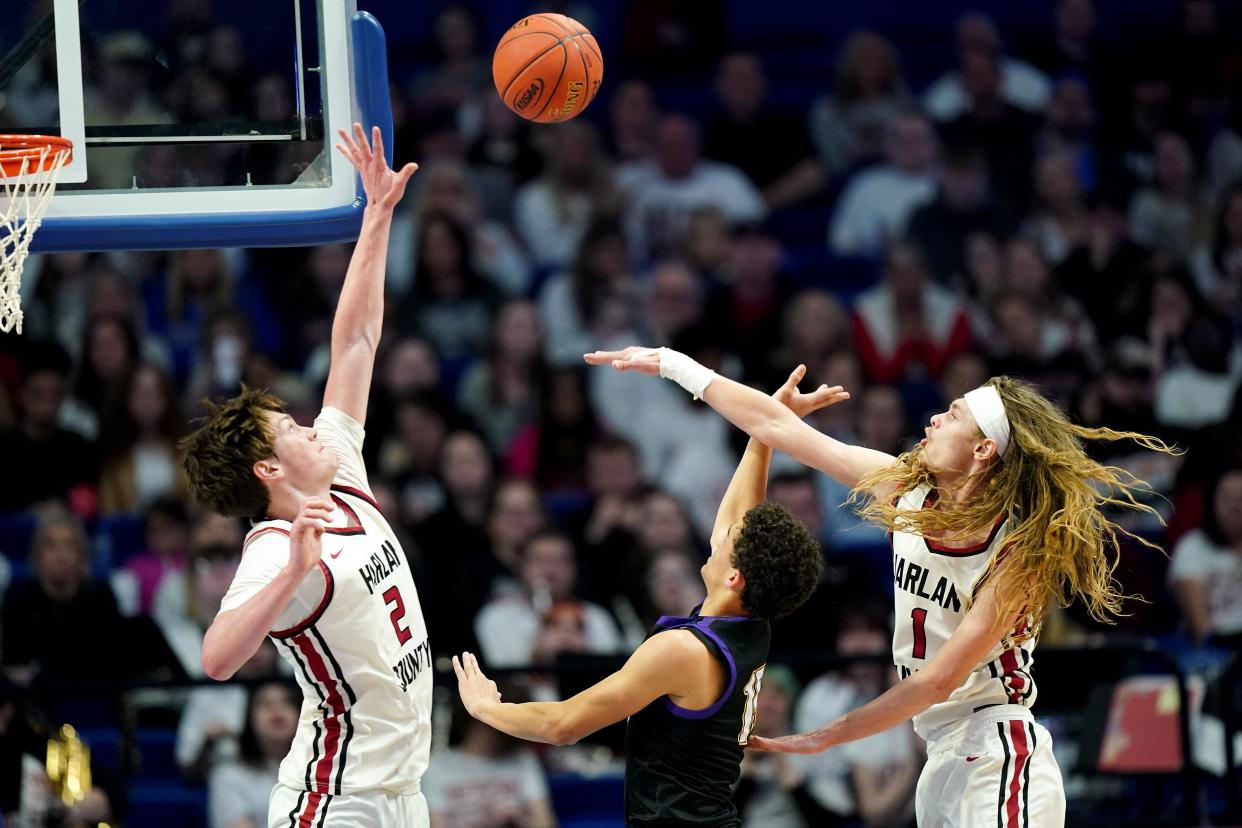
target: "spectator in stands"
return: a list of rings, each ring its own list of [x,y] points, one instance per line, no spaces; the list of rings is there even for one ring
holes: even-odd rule
[[[254,330],[249,318],[237,310],[225,306],[204,321],[197,356],[183,396],[183,408],[197,412],[203,399],[218,399],[232,393],[243,379],[246,367],[255,350]]]
[[[620,222],[605,218],[594,221],[584,232],[571,270],[554,276],[545,283],[538,297],[539,308],[546,336],[547,359],[553,365],[579,365],[583,353],[598,348],[599,344],[632,328],[637,310],[638,288],[632,268],[627,241]]]
[[[537,176],[541,168],[540,154],[536,146],[534,125],[514,113],[499,95],[492,95],[489,90],[474,102],[464,124],[471,135],[465,158],[473,172],[489,218],[509,221],[515,192]]]
[[[1107,194],[1096,198],[1089,211],[1086,236],[1064,261],[1056,267],[1056,279],[1065,293],[1076,298],[1095,325],[1100,339],[1107,344],[1122,336],[1146,337],[1153,275],[1147,263],[1149,252],[1127,239],[1125,211]]]
[[[181,453],[177,443],[186,431],[185,417],[180,412],[171,378],[159,368],[149,363],[142,363],[130,371],[123,384],[113,408],[107,414],[100,443],[103,453],[99,490],[99,509],[103,515],[141,512],[156,499],[167,496],[187,498],[188,489],[181,466]]]
[[[596,604],[577,599],[574,592],[577,570],[573,545],[569,538],[555,531],[547,530],[534,534],[522,548],[520,576],[522,592],[496,598],[484,606],[473,623],[484,661],[492,667],[517,667],[550,663],[562,652],[583,652],[597,654],[610,654],[620,652],[622,640],[614,622],[606,610]]]
[[[485,436],[493,454],[502,458],[508,456],[512,442],[521,429],[533,422],[537,415],[544,370],[542,326],[535,305],[527,299],[514,299],[502,304],[493,318],[486,355],[467,370],[458,388],[458,402],[462,411],[469,415]]]
[[[625,562],[633,555],[637,544],[635,535],[637,499],[645,481],[639,451],[634,444],[620,436],[602,436],[587,448],[585,463],[585,483],[589,499],[583,507],[568,515],[563,522],[574,538],[574,544],[580,555],[581,578],[579,582],[582,593],[593,600],[608,601],[619,579],[618,573],[626,570]]]
[[[491,87],[491,76],[487,60],[480,54],[479,37],[479,22],[472,8],[465,3],[450,3],[442,8],[435,17],[433,35],[433,65],[416,76],[410,88],[410,99],[417,107],[419,117],[437,111],[457,113],[464,107],[485,94]]]
[[[579,366],[552,367],[547,374],[537,422],[518,436],[509,458],[509,473],[534,478],[541,489],[550,492],[578,491],[585,488],[585,461],[588,449],[598,438],[600,429],[588,396],[585,371]]]
[[[209,828],[261,828],[267,824],[271,789],[275,785],[280,761],[289,752],[298,720],[301,699],[296,687],[287,683],[267,683],[255,687],[250,693],[245,716],[245,725],[240,734],[237,759],[220,764],[211,771],[208,787]]]
[[[985,232],[997,239],[1008,239],[1018,227],[1018,218],[1003,196],[992,193],[987,165],[979,148],[968,146],[949,146],[940,171],[938,192],[933,200],[913,212],[907,225],[906,236],[918,245],[925,255],[933,277],[941,283],[947,282],[956,274],[964,272],[965,241],[972,233]]]
[[[949,123],[980,104],[980,90],[971,76],[978,70],[971,66],[972,60],[983,59],[996,67],[995,94],[998,102],[1030,112],[1043,111],[1050,94],[1050,83],[1046,76],[1028,63],[1004,55],[1000,34],[994,22],[982,12],[973,11],[963,14],[956,22],[956,33],[959,65],[957,70],[949,72],[933,83],[924,94],[924,102],[928,111],[938,122]]]
[[[1196,257],[1195,268],[1196,280],[1212,307],[1224,313],[1232,315],[1242,310],[1242,177],[1222,195],[1218,209],[1210,256],[1201,255]]]
[[[728,264],[730,283],[709,298],[701,333],[707,344],[721,347],[742,359],[747,377],[761,377],[768,368],[768,355],[781,341],[782,314],[793,290],[788,280],[779,278],[785,252],[770,222],[760,221],[735,225],[730,237]]]
[[[915,786],[924,761],[922,745],[907,722],[893,729],[839,749],[802,757],[808,792],[821,807],[839,819],[858,818],[869,828],[912,825]],[[882,694],[897,678],[887,661],[892,635],[887,619],[888,611],[880,605],[855,600],[840,610],[835,630],[835,651],[845,656],[877,656],[876,660],[856,661],[843,671],[824,674],[808,684],[796,703],[792,727],[797,731],[813,729]]]
[[[1045,260],[1053,266],[1058,265],[1068,257],[1071,251],[1083,243],[1087,234],[1087,212],[1071,158],[1067,153],[1049,152],[1037,160],[1034,172],[1035,205],[1024,226],[1024,234],[1036,243]]]
[[[473,248],[468,229],[458,220],[445,213],[430,213],[420,221],[414,287],[400,305],[399,312],[406,328],[426,338],[444,359],[458,360],[481,353],[486,343],[488,324],[494,303],[494,293],[474,266]]]
[[[875,31],[859,30],[850,34],[842,48],[831,94],[816,99],[811,105],[808,117],[811,136],[830,175],[839,176],[878,159],[891,121],[909,108],[910,98],[903,78],[900,57],[891,42]]]
[[[644,295],[645,327],[647,331],[646,341],[651,341],[656,346],[669,344],[688,330],[704,321],[706,298],[706,292],[702,277],[683,261],[674,259],[665,259],[655,264],[649,276]],[[691,218],[691,228],[704,223],[702,218]]]
[[[649,560],[644,575],[645,597],[639,606],[643,628],[640,632],[643,636],[663,616],[684,617],[687,612],[700,605],[706,596],[698,571],[700,558],[691,558],[687,553],[672,548],[657,552]]]
[[[909,380],[938,378],[950,355],[970,347],[971,339],[969,321],[962,305],[952,293],[929,279],[921,251],[913,244],[901,243],[890,247],[884,270],[884,282],[860,295],[855,307],[853,328],[855,345],[868,376],[871,381],[893,383]]]
[[[1155,395],[1155,414],[1158,421],[1167,427],[1196,430],[1223,422],[1229,414],[1238,384],[1233,323],[1229,318],[1210,310],[1197,312],[1188,322],[1180,340],[1178,358],[1170,364],[1157,379]]]
[[[489,509],[485,527],[491,557],[502,567],[503,577],[516,578],[520,569],[520,549],[531,536],[547,526],[548,518],[537,487],[528,480],[509,478],[498,482]]]
[[[856,420],[854,429],[860,444],[865,447],[897,456],[909,448],[905,441],[910,433],[908,413],[900,393],[893,385],[875,384],[866,387],[855,399]]]
[[[244,537],[237,520],[206,513],[196,516],[191,532],[189,559],[184,572],[169,572],[155,592],[153,616],[187,674],[194,676],[203,676],[200,658],[203,634],[219,610],[219,605],[231,581],[242,553]]]
[[[1037,384],[1054,399],[1064,403],[1071,400],[1088,372],[1082,353],[1072,349],[1063,325],[1049,314],[1047,307],[1031,294],[1008,289],[997,296],[992,305],[993,336],[990,342],[992,374],[1022,376]]]
[[[653,88],[646,81],[630,78],[617,83],[611,93],[608,112],[609,128],[607,139],[609,154],[621,164],[644,161],[655,157],[656,134],[660,116],[660,112]]]
[[[19,510],[44,501],[56,499],[81,505],[82,494],[89,494],[97,475],[97,457],[95,447],[78,434],[59,427],[58,420],[67,396],[67,383],[71,368],[69,357],[61,347],[51,342],[31,342],[21,361],[22,378],[18,400],[18,427],[0,433],[0,455],[9,469],[21,469],[21,474],[0,475],[0,508],[6,511]],[[72,458],[72,462],[59,462],[65,458]]]
[[[1187,140],[1176,132],[1164,131],[1157,136],[1154,143],[1154,166],[1151,184],[1137,192],[1130,203],[1129,214],[1130,233],[1135,242],[1152,249],[1175,264],[1186,265],[1196,250],[1207,246],[1212,224],[1212,207],[1200,188],[1194,156]]]
[[[408,206],[397,213],[389,242],[389,266],[387,283],[392,294],[405,297],[411,292],[411,280],[416,280],[422,271],[420,245],[424,243],[424,224],[434,216],[444,215],[459,225],[469,242],[464,248],[471,268],[491,287],[505,295],[523,295],[530,287],[530,262],[505,223],[507,215],[496,216],[488,208],[489,203],[498,201],[501,197],[486,193],[477,173],[457,159],[444,159],[424,163]],[[505,196],[506,204],[513,199]]]
[[[761,57],[750,51],[734,50],[725,54],[718,65],[714,88],[718,107],[705,129],[703,151],[705,156],[741,169],[760,191],[767,206],[774,210],[804,201],[823,190],[826,176],[824,167],[811,142],[802,115],[773,108],[767,98],[767,79]]]
[[[640,497],[636,514],[635,534],[640,550],[649,557],[663,550],[680,550],[692,555],[699,553],[705,548],[696,534],[685,506],[681,501],[669,493],[653,487]]]
[[[156,499],[146,507],[143,517],[143,551],[129,558],[124,564],[124,572],[134,579],[138,596],[137,611],[148,615],[152,613],[157,590],[165,578],[172,573],[184,571],[190,544],[190,523],[184,502],[174,497],[165,496]]]
[[[1226,121],[1216,133],[1209,143],[1207,149],[1207,182],[1210,194],[1219,203],[1226,196],[1226,192],[1234,187],[1242,178],[1242,89],[1235,89],[1226,114]]]
[[[443,444],[455,419],[455,414],[439,396],[429,392],[419,392],[400,399],[395,403],[392,426],[389,433],[383,437],[378,454],[380,477],[393,481],[399,499],[401,519],[411,526],[420,523],[443,506],[445,496],[437,475]]]
[[[133,326],[122,318],[111,316],[100,316],[87,320],[82,330],[82,345],[79,351],[78,368],[73,390],[74,402],[84,407],[97,427],[89,432],[92,437],[98,433],[98,425],[106,418],[109,408],[121,399],[121,389],[132,366],[139,360],[141,353],[137,333]]]
[[[1046,316],[1048,324],[1041,347],[1046,354],[1064,350],[1086,359],[1094,358],[1095,331],[1080,303],[1063,291],[1059,283],[1054,280],[1048,263],[1036,243],[1022,238],[1014,238],[1005,246],[1005,283],[1008,288],[1031,297]]]
[[[722,210],[716,206],[707,206],[694,211],[691,215],[687,229],[682,255],[686,263],[703,282],[706,289],[728,280],[726,274],[728,254],[729,226]]]
[[[126,678],[131,660],[117,656],[117,642],[123,641],[123,622],[109,584],[93,580],[90,575],[90,556],[87,539],[80,521],[61,506],[47,506],[40,513],[30,552],[31,579],[11,583],[3,602],[3,619],[0,623],[0,662],[8,679],[24,687],[36,679],[50,681],[73,681],[88,676],[104,680]]]
[[[445,496],[445,505],[414,528],[415,540],[423,551],[426,578],[438,587],[422,596],[430,633],[437,652],[457,652],[457,647],[470,645],[470,623],[478,606],[488,599],[492,582],[504,572],[491,554],[485,529],[495,484],[494,460],[481,436],[475,432],[460,428],[451,432],[444,441],[438,463],[439,477]]]
[[[1210,642],[1235,649],[1242,645],[1242,470],[1234,467],[1221,474],[1208,487],[1206,502],[1207,509],[1202,526],[1186,534],[1175,547],[1168,573],[1170,584],[1185,617],[1188,635],[1197,643]]]
[[[1068,72],[1077,72],[1097,84],[1107,80],[1104,76],[1107,58],[1097,25],[1098,21],[1094,0],[1057,0],[1053,16],[1054,28],[1051,38],[1033,43],[1028,53],[1031,63],[1048,77],[1057,78]]]
[[[570,267],[584,233],[592,221],[599,216],[619,216],[621,207],[609,157],[604,154],[595,128],[588,123],[575,120],[557,129],[551,136],[543,164],[543,174],[518,190],[514,206],[514,221],[518,232],[536,267],[548,269]]]
[[[1041,155],[1050,153],[1065,155],[1083,192],[1092,193],[1101,185],[1102,165],[1096,144],[1098,122],[1090,88],[1083,76],[1071,74],[1056,79],[1045,117],[1043,129],[1035,139],[1035,151]]]
[[[771,387],[779,387],[781,379],[799,364],[805,364],[813,378],[819,377],[822,363],[830,354],[852,347],[852,337],[849,316],[840,302],[830,292],[817,288],[807,288],[794,295],[786,307],[783,320],[783,336],[781,346],[770,358],[770,370],[765,378]],[[841,384],[834,379],[832,385]]]
[[[459,700],[454,700],[451,723],[450,746],[435,752],[421,784],[427,801],[431,828],[555,828],[558,821],[552,809],[547,785],[538,756],[528,744],[491,728],[467,715]],[[501,682],[503,697],[510,703],[529,701],[529,694],[513,682]]]
[[[729,35],[727,4],[721,0],[635,0],[624,5],[621,36],[624,61],[650,79],[694,81],[704,76],[720,57]]]
[[[935,195],[938,149],[935,131],[927,117],[915,110],[906,110],[890,119],[884,137],[885,159],[881,164],[861,170],[853,176],[844,188],[829,227],[828,246],[839,255],[879,257],[890,243],[902,237],[909,217],[919,207],[931,201]]]
[[[981,149],[987,162],[992,180],[1019,205],[1026,205],[1031,188],[1030,173],[1033,159],[1034,141],[1041,121],[1040,116],[1007,101],[1003,84],[1002,66],[994,53],[984,50],[964,51],[961,80],[970,100],[970,105],[944,125],[943,132],[945,142],[950,145],[975,145]]]
[[[618,170],[618,180],[630,203],[627,219],[627,235],[641,259],[677,252],[683,244],[690,217],[696,209],[711,205],[719,207],[730,221],[739,222],[762,218],[767,212],[761,194],[744,174],[734,166],[702,159],[699,128],[687,115],[669,114],[661,119],[656,135],[656,150],[653,160],[629,162]]]

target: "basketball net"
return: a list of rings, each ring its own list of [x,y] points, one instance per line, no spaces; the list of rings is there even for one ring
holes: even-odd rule
[[[7,333],[15,328],[19,335],[22,331],[23,314],[20,306],[20,291],[22,270],[29,254],[30,244],[41,223],[53,197],[59,172],[71,158],[71,149],[48,144],[0,165],[0,181],[3,185],[4,206],[0,216],[0,331]]]

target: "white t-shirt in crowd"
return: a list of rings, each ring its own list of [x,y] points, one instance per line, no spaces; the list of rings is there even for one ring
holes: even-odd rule
[[[828,242],[830,249],[837,254],[877,256],[883,253],[888,244],[903,234],[910,215],[918,208],[934,198],[937,190],[936,177],[932,172],[913,174],[888,166],[880,166],[860,171],[847,183],[829,227]]]
[[[1242,554],[1216,544],[1201,530],[1196,529],[1183,537],[1175,546],[1168,574],[1169,582],[1187,580],[1200,582],[1206,591],[1212,633],[1219,635],[1230,635],[1242,633]]]
[[[430,811],[445,824],[457,828],[483,828],[497,824],[494,815],[498,813],[524,813],[535,803],[548,798],[548,791],[543,771],[537,758],[529,748],[521,748],[504,757],[484,757],[449,749],[434,754],[430,765],[422,780],[422,791]]]
[[[541,618],[524,595],[514,594],[492,600],[481,609],[475,620],[475,631],[484,660],[490,666],[499,668],[529,666],[541,627]],[[582,601],[586,651],[592,654],[603,655],[621,652],[624,643],[616,624],[606,610],[590,602]]]
[[[238,762],[229,762],[214,769],[210,775],[208,789],[209,821],[210,828],[232,828],[238,821],[249,818],[257,827],[267,825],[269,798],[277,780],[278,762],[258,767]]]

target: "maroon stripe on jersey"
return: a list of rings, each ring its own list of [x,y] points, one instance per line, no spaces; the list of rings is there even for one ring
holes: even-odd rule
[[[1000,659],[1004,672],[1003,681],[1011,703],[1017,704],[1021,702],[1024,687],[1026,683],[1024,679],[1020,674],[1015,649],[1008,649],[1001,654]]]
[[[382,514],[383,511],[373,497],[361,490],[356,488],[333,483],[330,488],[331,490],[343,493],[357,497],[367,503]]]
[[[297,828],[313,828],[314,820],[321,798],[321,794],[312,792],[310,794],[305,807],[300,813],[297,824]]]
[[[1030,750],[1023,721],[1011,719],[1008,723],[1008,732],[1014,747],[1014,761],[1012,775],[1009,780],[1008,786],[1004,825],[1019,828],[1020,823],[1019,792],[1023,777],[1029,758]]]
[[[322,572],[325,580],[325,588],[323,597],[320,603],[311,614],[294,626],[286,629],[268,632],[273,639],[285,639],[298,635],[316,622],[323,614],[332,599],[334,592],[334,580],[330,570],[323,562],[319,560],[318,565]]]
[[[337,505],[341,507],[346,514],[348,519],[352,521],[354,525],[345,527],[328,527],[325,532],[336,535],[355,535],[364,534],[365,530],[354,509],[348,505],[345,501],[333,494],[332,499]]]
[[[322,721],[325,729],[324,754],[315,766],[314,787],[320,793],[329,793],[332,768],[340,745],[341,735],[341,717],[346,711],[345,705],[338,688],[338,682],[329,672],[322,658],[307,635],[303,633],[292,639],[306,658],[316,682],[323,687],[328,708]]]
[[[931,539],[924,537],[924,542],[931,553],[951,556],[970,556],[978,554],[986,550],[994,541],[1005,519],[1005,515],[1000,515],[996,520],[987,539],[980,543],[969,547],[956,548],[943,546]],[[928,508],[934,504],[938,497],[937,491],[933,488],[926,494],[921,508]]]
[[[316,627],[312,626],[309,630],[309,634],[315,638],[333,670],[336,677],[345,691],[349,706],[342,718],[344,725],[344,737],[341,744],[340,756],[334,789],[337,794],[341,793],[343,774],[348,758],[348,749],[354,733],[354,728],[352,722],[352,707],[357,701],[357,696],[350,685],[327,643]]]
[[[254,532],[245,539],[243,546],[243,555],[245,550],[250,544],[253,541],[264,534],[270,532],[276,532],[284,535],[288,538],[290,531],[277,527],[262,527]]]

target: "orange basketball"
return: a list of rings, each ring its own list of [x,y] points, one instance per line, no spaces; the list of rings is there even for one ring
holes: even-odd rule
[[[522,19],[508,30],[497,45],[493,59],[493,77],[496,88],[505,104],[519,116],[536,123],[553,123],[567,120],[581,113],[595,97],[603,78],[603,61],[598,45],[588,30],[574,19],[556,13],[537,13]]]

